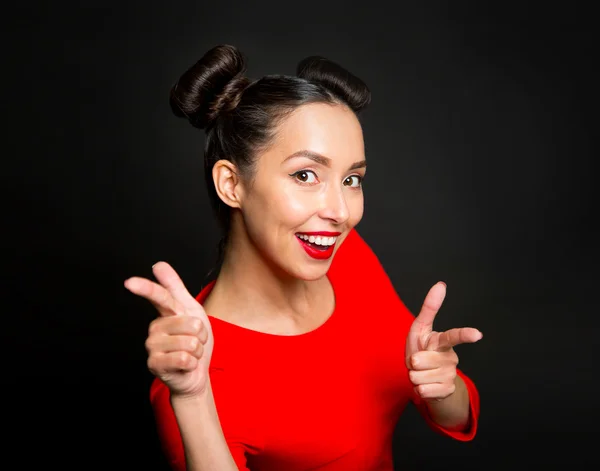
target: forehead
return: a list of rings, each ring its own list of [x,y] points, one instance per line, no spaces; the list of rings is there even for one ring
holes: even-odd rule
[[[343,165],[349,161],[356,162],[364,159],[364,142],[362,128],[355,114],[347,107],[341,105],[319,104],[308,104],[300,107],[292,113],[279,125],[273,145],[267,153],[277,156],[282,160],[293,153],[302,150],[309,150],[323,155]]]

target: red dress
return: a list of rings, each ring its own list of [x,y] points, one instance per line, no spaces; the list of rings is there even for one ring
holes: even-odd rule
[[[479,412],[479,394],[473,382],[460,371],[469,391],[471,416],[469,428],[463,432],[452,432],[441,427],[430,419],[423,403],[415,396],[405,363],[405,340],[414,317],[401,301],[377,258],[354,229],[338,250],[328,273],[336,298],[336,309],[325,323],[311,332],[294,336],[282,336],[257,332],[211,317],[215,344],[209,373],[220,421],[231,452],[240,470],[265,471],[349,471],[393,471],[392,452],[392,436],[399,417],[409,401],[413,401],[434,430],[458,440],[467,441],[475,437]],[[174,471],[185,471],[184,451],[175,417],[169,401],[169,389],[156,378],[151,387],[150,397],[163,449]],[[214,282],[204,288],[196,298],[201,304],[212,288]]]

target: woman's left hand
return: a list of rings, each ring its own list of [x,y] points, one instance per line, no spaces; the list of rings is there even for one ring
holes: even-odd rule
[[[457,371],[458,357],[453,348],[454,346],[465,343],[474,343],[482,338],[481,332],[474,328],[467,327],[451,329],[444,332],[433,332],[433,321],[443,302],[446,292],[446,285],[440,281],[430,289],[425,299],[420,313],[414,320],[409,332],[406,343],[406,363],[409,370],[409,377],[415,388],[416,394],[422,399],[428,402],[438,401],[444,399],[454,393]]]

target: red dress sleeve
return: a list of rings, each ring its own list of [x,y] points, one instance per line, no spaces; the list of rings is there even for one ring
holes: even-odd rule
[[[223,351],[228,352],[227,348],[220,352],[215,348],[209,370],[212,388],[220,423],[231,454],[237,466],[240,471],[248,471],[248,458],[261,452],[264,446],[258,419],[253,413],[253,396],[247,392],[241,396],[240,391],[245,391],[245,378],[235,371],[224,372],[222,366],[216,365],[223,361]],[[186,471],[185,454],[183,444],[175,414],[170,403],[170,391],[165,383],[154,377],[150,390],[150,400],[155,419],[159,440],[164,454],[173,471]],[[203,288],[196,298],[197,302],[202,303],[214,285],[214,281]],[[229,338],[228,342],[236,342],[236,338]],[[213,325],[213,335],[217,331]]]
[[[473,440],[476,434],[478,426],[478,421],[480,410],[480,397],[477,389],[472,380],[459,369],[457,369],[457,373],[463,380],[467,388],[469,396],[470,418],[466,429],[462,431],[457,431],[446,429],[433,421],[429,414],[426,403],[417,397],[412,400],[430,427],[435,431],[444,435],[460,441],[469,441]]]
[[[159,438],[162,448],[162,450],[170,466],[173,471],[186,471],[186,466],[184,449],[179,429],[175,415],[170,403],[170,392],[167,386],[157,378],[155,378],[150,389],[150,399],[155,418]],[[226,432],[226,438],[230,451],[237,466],[240,471],[249,471],[247,466],[246,451],[248,451],[242,440],[232,437],[228,437]]]
[[[357,232],[353,230],[348,239],[352,248],[352,252],[356,258],[360,258],[360,262],[364,272],[368,273],[371,280],[375,280],[380,285],[386,286],[373,286],[373,293],[376,293],[378,289],[394,290],[396,301],[400,311],[398,314],[407,318],[407,326],[411,325],[414,316],[399,297],[395,291],[389,278],[375,253]],[[463,431],[455,431],[446,429],[433,421],[429,415],[426,404],[417,397],[413,395],[413,401],[431,428],[440,433],[460,441],[470,441],[475,437],[478,425],[478,421],[480,410],[480,398],[479,393],[473,381],[469,378],[458,368],[457,373],[464,381],[469,394],[470,410],[470,420],[467,428]]]

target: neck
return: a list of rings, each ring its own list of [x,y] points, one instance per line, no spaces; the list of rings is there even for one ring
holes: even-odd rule
[[[305,318],[314,314],[324,287],[329,285],[325,277],[315,281],[308,281],[296,278],[268,262],[248,236],[245,230],[233,231],[226,247],[224,260],[218,277],[210,296],[219,300],[216,304],[222,309],[234,311],[236,315],[259,315],[263,317],[280,317]]]

